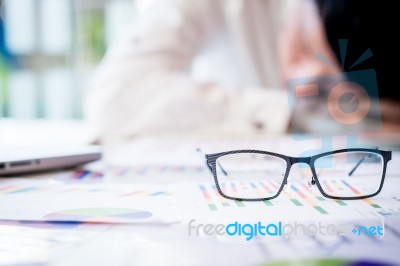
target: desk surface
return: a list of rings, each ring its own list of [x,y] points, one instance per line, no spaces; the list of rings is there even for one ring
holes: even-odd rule
[[[56,223],[5,221],[0,222],[0,265],[21,264],[72,265],[258,265],[276,261],[288,260],[332,258],[375,260],[400,264],[400,260],[397,254],[400,243],[400,232],[395,225],[399,221],[400,205],[398,190],[400,186],[400,172],[398,167],[389,173],[383,196],[372,200],[383,208],[378,211],[391,213],[385,216],[374,216],[375,210],[364,202],[347,205],[346,212],[353,213],[356,222],[362,221],[359,216],[361,212],[366,221],[373,217],[379,217],[378,222],[384,220],[386,236],[381,239],[372,238],[330,237],[301,237],[285,239],[277,238],[257,238],[250,242],[239,239],[204,235],[196,236],[188,234],[188,222],[196,218],[196,223],[207,222],[213,223],[224,222],[232,215],[232,221],[240,215],[254,215],[264,221],[272,221],[272,218],[293,222],[293,215],[298,215],[300,221],[317,221],[320,216],[311,205],[299,209],[289,208],[286,210],[299,210],[297,214],[290,213],[281,217],[271,214],[271,209],[262,204],[249,206],[241,210],[224,211],[224,202],[213,202],[218,211],[212,210],[204,200],[198,187],[200,183],[212,193],[212,178],[202,166],[201,158],[195,152],[195,147],[201,147],[208,152],[244,147],[264,149],[296,154],[296,147],[299,140],[294,140],[290,137],[252,138],[197,138],[165,137],[138,139],[125,145],[106,148],[104,161],[86,167],[88,171],[80,175],[75,170],[29,176],[22,179],[0,179],[0,186],[8,182],[21,182],[28,185],[35,183],[66,185],[76,185],[121,184],[132,187],[150,183],[167,187],[173,190],[176,205],[180,214],[180,221],[168,224],[130,224]],[[279,206],[285,206],[286,199],[283,195],[281,199],[277,199],[274,210],[278,211]],[[108,166],[106,174],[102,176],[96,176],[97,169],[105,169],[104,165]],[[73,132],[78,132],[82,125],[74,124],[68,128]],[[79,143],[84,142],[87,137],[77,135],[74,139]],[[397,153],[393,159],[393,165],[399,165],[400,158]],[[336,216],[332,221],[346,221],[342,217]],[[329,205],[321,205],[329,211]],[[304,140],[315,144],[315,140]],[[8,128],[8,135],[12,129]]]

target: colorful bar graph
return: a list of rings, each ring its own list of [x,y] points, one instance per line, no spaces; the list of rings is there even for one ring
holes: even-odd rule
[[[213,201],[205,186],[203,185],[199,185],[199,187],[207,203],[210,210],[212,211],[216,211],[218,210],[216,205]]]
[[[329,213],[315,202],[315,201],[308,197],[293,184],[291,184],[291,188],[304,200],[309,204],[315,209],[322,214],[327,214]]]
[[[79,170],[80,171],[76,171],[74,174],[73,172],[72,179],[81,179],[88,175],[91,172],[87,170]]]
[[[200,174],[206,170],[203,166],[185,166],[177,165],[173,166],[165,165],[157,165],[135,166],[125,166],[107,165],[105,166],[100,166],[95,169],[81,169],[76,171],[72,173],[71,178],[75,180],[86,179],[91,179],[100,178],[106,176],[128,177],[147,176],[161,176],[167,174],[174,174],[187,175]]]
[[[328,182],[324,180],[323,182],[324,186],[327,190],[328,193],[334,193],[334,191],[332,187],[330,186]]]
[[[255,190],[256,193],[259,198],[265,198],[269,196],[262,192],[264,191],[260,189],[255,183],[251,182],[250,183],[251,187]],[[263,203],[267,206],[273,206],[272,202],[268,200],[264,200]]]
[[[145,194],[145,192],[141,190],[137,191],[133,191],[128,193],[125,193],[119,196],[125,197],[130,196],[141,196]]]
[[[244,203],[243,202],[239,200],[236,200],[234,201],[238,207],[245,207]]]
[[[344,180],[342,180],[342,183],[354,193],[357,195],[361,195],[361,193],[347,182]],[[373,201],[368,198],[364,199],[363,200],[363,201],[370,205],[371,207],[378,208],[382,208],[377,204],[373,202]]]
[[[341,207],[349,207],[353,205],[343,200],[330,199],[323,196],[316,192],[318,194],[312,193],[307,185],[303,183],[299,184],[291,184],[284,193],[281,194],[281,197],[287,197],[290,203],[297,207],[310,206],[312,210],[321,215],[328,215],[339,210],[337,209],[329,210],[334,207],[332,203]],[[232,181],[230,182],[220,184],[222,191],[228,195],[235,197],[240,197],[241,192],[245,192],[249,197],[264,198],[272,192],[280,189],[280,185],[277,181],[264,182],[260,181],[250,182],[239,181],[239,182]],[[256,202],[246,202],[238,200],[232,200],[221,197],[216,186],[210,183],[211,184],[203,184],[199,186],[200,190],[209,210],[214,211],[219,211],[231,209],[233,207],[252,207],[248,205],[257,204]],[[335,193],[338,186],[343,190],[347,190],[348,189],[347,185],[352,186],[347,182],[343,182],[340,180],[336,180],[336,182],[340,182],[340,185],[329,183]],[[268,208],[271,208],[279,205],[282,201],[278,199],[276,203],[274,200],[262,201],[264,206]],[[358,202],[366,202],[371,208],[382,208],[370,199],[363,199]],[[349,191],[361,193],[358,188],[353,187],[353,190],[349,189]],[[356,201],[351,202],[356,204]]]
[[[293,197],[293,196],[290,192],[286,192],[284,193],[287,198],[296,206],[303,206],[303,204],[299,201]]]
[[[336,182],[336,180],[332,180],[332,183],[336,186],[334,187],[338,190],[343,190],[344,189],[340,184],[339,182]]]
[[[26,188],[22,188],[14,190],[9,192],[8,194],[21,193],[35,190],[38,188],[36,187],[24,187]]]
[[[218,190],[216,186],[214,185],[212,185],[213,188],[215,193],[220,200],[222,205],[222,206],[227,207],[231,206],[230,205],[228,201],[229,200],[225,198],[220,195]]]
[[[283,193],[289,200],[291,202],[296,206],[303,206],[303,204],[299,201],[293,197],[293,196],[289,191],[285,191],[285,193]],[[269,185],[273,187],[277,192],[279,189],[280,188],[278,183],[276,182],[271,181],[270,183],[269,181]]]
[[[231,182],[231,184],[232,192],[234,196],[238,196],[238,191],[236,186],[235,183]],[[238,207],[244,207],[244,205],[242,201],[236,200],[234,201]]]
[[[273,182],[268,183],[275,189],[278,191],[280,186],[276,181],[275,183]]]
[[[87,170],[82,169],[77,171],[72,174],[72,179],[81,179],[90,178],[92,179],[99,178],[103,177],[103,173],[99,172],[95,172],[88,170]]]
[[[155,196],[168,195],[172,195],[170,194],[172,193],[163,191],[159,191],[157,192],[152,193],[148,196]]]
[[[342,183],[351,190],[354,194],[359,195],[361,194],[358,190],[353,187],[348,183],[346,181],[342,180]]]
[[[0,194],[5,194],[9,191],[13,191],[11,190],[16,186],[12,185],[10,186],[5,186],[1,188],[0,189]]]
[[[330,185],[327,183],[329,182],[323,181],[324,187],[328,189],[326,190],[331,193],[335,192],[334,191]],[[325,197],[313,195],[315,196],[317,200],[322,201],[327,201],[330,199],[325,198]],[[347,204],[341,200],[334,200],[335,202],[341,206],[347,206]],[[303,188],[306,189],[308,189],[308,187],[304,184],[303,183]]]
[[[143,190],[136,190],[138,191],[133,191],[119,195],[122,197],[136,196],[134,197],[142,196],[151,196],[149,197],[158,196],[171,195],[171,192],[165,191],[158,191],[154,192]]]
[[[71,189],[60,190],[59,193],[66,193],[76,191],[79,189],[77,188],[69,188]]]
[[[267,192],[268,193],[272,192],[271,191],[271,190],[265,183],[260,181],[259,183],[261,187],[265,189]]]
[[[37,193],[51,191],[55,193],[72,193],[77,191],[82,192],[92,193],[103,192],[114,191],[109,188],[98,188],[82,187],[78,185],[71,187],[63,189],[58,189],[54,190],[51,186],[46,187],[40,186],[29,186],[16,185],[10,186],[0,187],[0,194],[6,194],[29,193]],[[169,191],[161,191],[138,190],[127,192],[118,196],[126,197],[127,196],[144,196],[144,197],[148,196],[152,197],[161,196],[168,196],[173,194]]]
[[[46,189],[40,187],[34,186],[5,186],[7,187],[0,188],[0,194],[14,194],[19,193],[36,192],[46,190]]]

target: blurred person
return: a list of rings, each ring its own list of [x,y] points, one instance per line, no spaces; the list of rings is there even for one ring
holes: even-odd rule
[[[86,115],[101,141],[125,140],[142,134],[211,134],[222,133],[233,134],[280,133],[285,131],[289,115],[285,93],[281,89],[281,77],[277,57],[277,41],[284,22],[298,1],[294,0],[236,0],[232,1],[210,0],[160,0],[150,9],[139,17],[138,21],[124,37],[109,48],[93,79],[87,96]],[[208,73],[201,78],[190,74],[197,71],[194,62],[209,60]]]
[[[376,40],[360,45],[366,40],[363,36],[374,23],[371,13],[375,1],[370,1],[360,12],[356,12],[359,1],[349,5],[347,1],[340,1],[337,6],[328,0],[273,0],[197,1],[169,0],[159,2],[150,10],[142,16],[137,24],[126,37],[109,49],[98,70],[88,95],[87,114],[101,140],[124,140],[141,134],[178,133],[186,134],[223,133],[231,134],[282,133],[287,129],[289,110],[285,91],[281,89],[289,79],[303,77],[316,77],[333,74],[341,74],[340,55],[337,45],[338,39],[348,38],[351,43],[358,44],[349,51],[359,57],[360,49],[371,48],[378,58],[373,63],[382,59],[379,30],[383,25],[378,23],[368,40]],[[390,87],[381,65],[368,65],[377,70],[383,122],[389,120],[396,124],[400,116],[397,102],[398,90]],[[217,53],[231,52],[224,65],[210,65],[216,76],[226,74],[229,81],[224,83],[212,78],[201,81],[190,75],[195,61],[213,50]],[[316,56],[322,54],[329,63]],[[302,116],[301,109],[298,115]]]
[[[365,69],[371,69],[376,71],[378,94],[368,92],[370,98],[359,101],[360,106],[367,105],[372,101],[380,102],[375,119],[382,122],[383,131],[400,131],[400,91],[397,87],[397,69],[396,65],[400,58],[397,49],[400,45],[398,39],[392,38],[393,33],[386,29],[396,24],[396,10],[388,7],[386,3],[374,0],[304,0],[299,5],[284,30],[280,40],[280,54],[282,75],[284,82],[294,78],[309,77],[322,78],[330,76],[338,77],[341,72],[344,77],[347,71],[361,71]],[[340,80],[330,80],[324,79],[325,88],[327,95]],[[340,39],[349,41],[346,51],[341,51],[339,44]],[[313,106],[310,110],[318,115],[320,109],[316,106],[322,103],[309,103]],[[307,118],[303,112],[303,121],[297,121],[298,126],[304,125]],[[363,60],[358,60],[368,49],[371,53]],[[322,54],[326,60],[317,57],[318,54]],[[302,89],[307,91],[307,86]],[[335,103],[327,103],[332,106]],[[344,59],[343,67],[341,64]]]

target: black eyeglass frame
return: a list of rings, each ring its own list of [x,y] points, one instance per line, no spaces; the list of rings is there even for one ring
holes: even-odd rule
[[[279,196],[287,182],[291,167],[295,164],[300,163],[304,163],[308,165],[312,172],[312,177],[322,195],[327,198],[341,200],[355,200],[368,198],[376,196],[381,192],[386,174],[387,164],[392,158],[392,151],[387,151],[375,149],[361,148],[350,148],[348,149],[342,149],[323,153],[308,157],[291,157],[276,153],[258,150],[235,150],[211,154],[205,154],[206,164],[213,175],[216,187],[221,196],[228,199],[240,201],[262,201],[274,199]],[[273,156],[283,159],[286,163],[286,171],[282,182],[277,193],[273,197],[259,198],[238,198],[229,196],[224,194],[221,189],[218,181],[216,169],[217,163],[217,159],[223,156],[239,153],[255,153]],[[382,156],[383,160],[383,170],[380,184],[378,190],[372,194],[353,197],[341,197],[328,195],[321,186],[316,173],[314,164],[317,159],[331,155],[341,153],[345,153],[348,152],[363,152],[374,153]],[[362,162],[360,162],[355,166],[357,167]]]

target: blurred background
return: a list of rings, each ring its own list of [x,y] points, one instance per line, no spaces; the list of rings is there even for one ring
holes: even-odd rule
[[[257,89],[280,87],[272,82],[263,69],[278,69],[280,63],[293,73],[286,73],[282,79],[326,75],[327,64],[315,57],[316,52],[330,50],[326,47],[318,47],[306,53],[298,48],[315,42],[300,45],[298,40],[286,39],[283,49],[287,58],[301,58],[297,61],[279,62],[271,56],[255,56],[275,47],[269,41],[269,34],[277,32],[290,36],[290,31],[282,29],[275,24],[264,21],[268,10],[273,11],[274,4],[263,12],[258,12],[260,19],[248,19],[256,24],[263,25],[256,34],[262,33],[265,38],[250,38],[252,24],[243,19],[240,26],[235,19],[236,15],[253,13],[241,13],[239,1],[231,1],[233,9],[226,5],[228,15],[222,19],[232,27],[214,32],[208,36],[198,38],[199,43],[205,41],[192,57],[191,52],[183,53],[185,60],[190,61],[190,79],[186,79],[186,66],[177,68],[185,81],[189,81],[193,94],[189,91],[175,102],[170,100],[172,108],[161,104],[154,111],[150,100],[158,101],[153,95],[160,95],[151,82],[145,87],[147,77],[132,81],[129,74],[124,81],[117,75],[125,73],[123,67],[114,73],[119,82],[104,82],[108,79],[99,79],[96,89],[107,83],[105,94],[112,92],[123,97],[112,99],[114,103],[100,100],[96,102],[97,91],[91,96],[97,121],[99,126],[92,126],[93,135],[117,134],[119,130],[130,136],[156,128],[174,131],[180,126],[199,132],[194,126],[207,132],[223,130],[233,134],[239,128],[235,125],[241,121],[248,131],[257,133],[286,132],[288,117],[270,117],[271,112],[268,107],[276,111],[276,105],[286,110],[286,106],[276,100],[279,96],[267,94],[266,89],[261,97]],[[29,135],[34,139],[43,134],[43,126],[29,125],[29,130],[37,129],[41,133],[29,134],[14,125],[22,126],[22,122],[71,121],[82,124],[84,96],[95,71],[107,48],[132,29],[138,18],[154,4],[155,0],[0,0],[0,139],[9,142],[11,137],[21,142],[14,132],[20,132],[25,139]],[[336,127],[339,132],[350,131],[348,127],[334,121],[331,127],[321,125],[331,118],[326,109],[326,94],[320,99],[312,98],[304,105],[296,104],[296,115],[292,117],[289,133],[313,132],[332,133]],[[381,102],[377,105],[375,117],[358,127],[354,127],[356,131],[364,130],[377,131],[382,128],[388,131],[400,131],[398,102],[390,102],[385,105]],[[121,87],[124,82],[149,93],[143,95],[143,100]],[[244,106],[239,113],[229,107],[229,101],[224,101],[225,97],[234,101],[236,96]],[[162,50],[164,42],[149,48],[155,55],[153,63],[158,65],[157,49]],[[109,64],[105,72],[109,74],[120,65],[118,59],[115,64]],[[281,14],[287,28],[301,23],[290,23],[291,16],[286,17]],[[134,104],[130,101],[123,109],[125,94],[137,100]],[[313,27],[307,40],[318,38],[318,33]],[[250,97],[243,102],[240,93],[244,88]],[[175,19],[173,9],[162,9],[168,13],[167,18]],[[210,86],[210,92],[199,94],[201,86]],[[184,112],[189,114],[180,121],[174,114]],[[398,95],[396,91],[387,86],[386,95]],[[308,19],[303,24],[310,27],[319,23]],[[216,119],[212,122],[207,116],[207,108]],[[391,123],[381,127],[381,116]],[[358,57],[367,49],[362,46],[362,50],[353,53]],[[218,92],[210,102],[211,88]],[[308,1],[288,1],[289,6]],[[136,67],[143,72],[147,69],[138,62]],[[131,46],[140,53],[144,50],[139,46]],[[146,35],[142,38],[153,44],[153,40]],[[146,120],[145,124],[135,123],[135,119]],[[332,41],[336,46],[338,38],[336,34]],[[323,107],[325,112],[315,111],[317,107]],[[164,80],[159,76],[160,85],[164,86]],[[243,64],[235,56],[246,59]],[[126,121],[131,121],[132,127],[126,126]],[[84,130],[73,130],[76,135]],[[278,121],[276,125],[271,125],[270,121]],[[287,103],[287,96],[280,97]],[[197,122],[189,125],[186,120]],[[169,71],[168,66],[160,72]],[[284,2],[277,0],[270,4]],[[152,13],[157,19],[159,13]],[[192,48],[188,41],[188,51]],[[306,73],[315,69],[316,73]],[[215,116],[217,109],[221,115]],[[73,134],[66,133],[68,139]],[[349,15],[350,22],[355,18]],[[325,85],[329,90],[332,84]],[[178,110],[177,105],[185,111]],[[270,75],[277,79],[278,75]],[[299,76],[289,76],[294,73]],[[258,41],[263,44],[257,46]]]
[[[47,118],[78,119],[82,118],[82,105],[84,90],[95,67],[101,59],[108,45],[119,37],[121,32],[134,21],[138,13],[151,4],[152,0],[87,0],[83,1],[75,0],[0,0],[1,9],[0,30],[0,117],[23,118]]]

